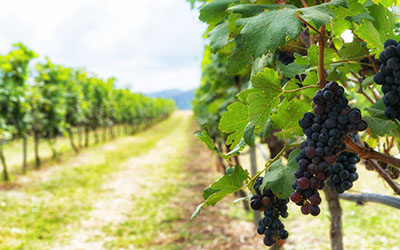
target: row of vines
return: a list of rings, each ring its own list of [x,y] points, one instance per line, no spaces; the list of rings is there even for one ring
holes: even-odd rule
[[[94,131],[95,143],[99,142],[99,136],[97,131],[104,128],[103,137],[107,128],[112,138],[115,134],[114,127],[125,128],[125,132],[132,131],[148,126],[159,120],[168,116],[175,108],[173,101],[163,99],[149,98],[141,94],[133,93],[127,89],[115,89],[115,78],[103,79],[81,69],[70,68],[55,64],[47,58],[44,63],[37,63],[31,71],[32,59],[36,58],[37,54],[22,44],[15,44],[13,48],[8,54],[0,56],[0,154],[3,168],[3,176],[5,180],[9,179],[6,157],[3,147],[9,140],[22,139],[23,147],[23,156],[22,171],[25,172],[27,167],[27,138],[31,135],[34,139],[35,163],[37,169],[41,163],[39,156],[39,139],[47,140],[53,151],[53,156],[57,154],[54,144],[57,137],[69,134],[71,146],[77,153],[80,145],[74,143],[74,130],[78,130],[84,139],[84,146],[89,146],[89,132]]]
[[[350,189],[358,177],[356,164],[362,159],[367,169],[374,171],[392,188],[394,194],[400,195],[400,185],[395,181],[399,176],[400,160],[393,156],[399,153],[400,117],[400,80],[399,9],[395,0],[334,0],[330,1],[310,0],[219,0],[201,1],[191,0],[192,6],[200,5],[200,20],[208,25],[205,35],[207,39],[202,65],[202,82],[195,94],[193,105],[195,118],[202,129],[195,135],[215,153],[224,169],[224,176],[217,180],[204,190],[203,196],[205,200],[194,212],[192,218],[196,217],[205,206],[213,206],[227,195],[248,190],[250,195],[246,195],[238,201],[251,200],[250,205],[255,211],[263,211],[264,217],[258,223],[257,233],[264,235],[264,244],[268,246],[281,243],[289,237],[290,229],[285,228],[281,219],[287,217],[287,203],[291,201],[299,206],[302,213],[317,216],[320,212],[319,206],[322,200],[319,192],[324,191],[331,214],[331,240],[333,249],[343,249],[339,195]],[[258,143],[266,143],[269,149],[269,159],[261,170],[250,173],[239,164],[238,156],[247,147],[254,150]]]

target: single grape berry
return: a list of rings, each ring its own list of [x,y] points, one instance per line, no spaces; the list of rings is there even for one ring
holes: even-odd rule
[[[384,48],[386,48],[391,45],[396,46],[397,46],[397,41],[393,39],[387,39],[384,43]]]

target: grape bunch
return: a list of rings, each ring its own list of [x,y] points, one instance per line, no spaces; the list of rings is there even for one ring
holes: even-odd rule
[[[332,173],[329,169],[337,160],[336,155],[347,148],[344,142],[345,137],[350,133],[358,131],[364,131],[367,127],[367,123],[362,120],[360,109],[349,107],[347,98],[344,95],[344,88],[340,86],[335,82],[330,82],[322,89],[317,92],[313,97],[314,107],[314,114],[310,112],[305,113],[299,124],[307,138],[300,146],[301,151],[296,158],[298,165],[298,169],[295,174],[296,180],[292,186],[295,191],[291,194],[290,199],[295,203],[300,206],[303,214],[310,214],[316,216],[320,213],[319,204],[322,202],[318,191],[324,187],[324,181],[328,179]]]
[[[379,71],[374,77],[375,84],[382,85],[381,89],[384,94],[383,101],[386,107],[385,114],[388,118],[392,119],[396,118],[400,121],[400,45],[393,39],[389,39],[384,42],[384,46],[385,50],[379,54],[379,60],[382,64],[379,69],[380,73]]]
[[[253,210],[259,210],[263,211],[265,217],[259,220],[258,224],[257,233],[265,236],[263,241],[266,246],[271,246],[279,240],[286,240],[290,234],[284,228],[284,226],[279,217],[286,218],[288,217],[287,206],[289,199],[280,199],[275,196],[270,188],[265,188],[261,194],[260,189],[263,179],[262,177],[258,177],[254,186],[254,190],[257,192],[251,197],[251,206]]]
[[[340,194],[348,190],[353,187],[353,182],[357,180],[359,176],[358,175],[356,165],[360,160],[359,156],[357,154],[350,152],[341,152],[338,157],[336,163],[329,167],[329,168],[332,173],[332,175],[327,181],[328,186],[332,187],[336,192]]]

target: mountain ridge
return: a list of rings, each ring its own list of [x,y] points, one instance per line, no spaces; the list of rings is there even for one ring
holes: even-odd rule
[[[174,89],[169,89],[148,93],[144,94],[149,97],[157,97],[170,99],[174,100],[175,103],[178,108],[182,110],[191,110],[192,107],[191,102],[192,101],[194,97],[194,93],[196,89],[187,90],[183,90],[176,88],[172,88]]]

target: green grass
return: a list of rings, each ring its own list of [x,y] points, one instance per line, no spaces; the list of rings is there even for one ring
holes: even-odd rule
[[[135,136],[121,138],[109,143],[110,149],[100,151],[96,154],[97,147],[88,150],[88,163],[79,165],[74,167],[63,165],[58,169],[53,171],[46,181],[29,182],[29,186],[23,186],[19,189],[0,192],[0,203],[2,218],[0,222],[0,249],[48,249],[57,236],[57,233],[61,232],[67,224],[78,221],[91,210],[95,201],[102,194],[99,190],[100,186],[113,172],[117,172],[121,167],[121,163],[133,156],[149,151],[162,138],[166,136],[183,120],[181,116],[176,115],[149,130],[140,133]]]

